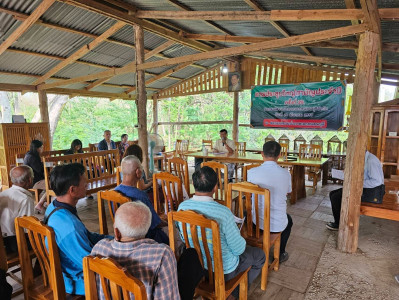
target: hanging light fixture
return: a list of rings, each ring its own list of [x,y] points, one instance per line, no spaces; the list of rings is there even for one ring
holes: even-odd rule
[[[228,68],[226,63],[225,63],[222,69],[223,74],[224,73],[228,73]]]

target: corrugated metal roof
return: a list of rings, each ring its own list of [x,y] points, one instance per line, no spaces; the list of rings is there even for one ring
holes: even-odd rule
[[[98,86],[94,88],[93,87],[92,91],[100,92],[117,93],[122,93],[126,90],[123,88],[112,87],[106,86]]]
[[[74,63],[67,66],[55,74],[56,77],[65,78],[71,78],[83,76],[92,74],[100,72],[106,70],[103,68],[99,68],[82,64],[76,63]]]
[[[37,75],[41,75],[45,73],[57,64],[58,60],[51,59],[30,55],[28,55],[5,51],[0,57],[0,64],[1,68],[0,71],[7,71]]]
[[[311,22],[307,21],[299,22],[291,22],[285,21],[283,22],[278,22],[292,35],[298,35],[330,29],[342,27],[351,25],[351,21],[319,21]]]
[[[11,75],[5,75],[0,73],[0,83],[4,83],[19,84],[30,84],[34,82],[36,78],[32,77],[23,76]]]
[[[156,88],[160,88],[162,89],[170,86],[178,82],[179,81],[171,78],[163,78],[154,82],[147,86],[149,87]]]
[[[186,79],[192,76],[193,76],[198,73],[201,73],[203,70],[200,69],[195,67],[189,66],[179,71],[172,74],[175,78],[176,77],[183,79]]]
[[[256,21],[252,22],[248,21],[219,21],[214,23],[216,23],[224,28],[228,29],[230,31],[235,35],[242,36],[261,36],[282,37],[281,33],[271,25],[267,22]]]
[[[342,9],[346,8],[344,0],[303,0],[289,1],[289,2],[282,0],[256,0],[265,10],[282,10],[289,9],[293,10],[320,9],[338,9],[342,8]]]

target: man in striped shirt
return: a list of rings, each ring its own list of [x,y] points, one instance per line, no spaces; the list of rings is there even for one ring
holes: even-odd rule
[[[234,220],[234,215],[227,207],[216,202],[212,197],[217,187],[217,175],[212,168],[206,166],[195,171],[192,177],[195,190],[195,194],[192,199],[186,200],[180,204],[178,210],[192,210],[203,215],[208,218],[215,220],[219,224],[221,243],[224,275],[226,281],[232,279],[239,273],[246,270],[249,266],[251,268],[248,274],[248,280],[249,284],[260,274],[262,266],[265,262],[265,255],[262,249],[245,245],[246,241],[240,234],[240,232]],[[232,293],[234,297],[238,298],[238,286]],[[213,259],[212,247],[210,247],[211,257]],[[191,238],[190,245],[193,245]],[[207,240],[211,240],[210,236]],[[204,267],[207,268],[206,264]]]
[[[175,257],[171,249],[167,245],[155,242],[155,240],[144,238],[151,224],[151,213],[149,208],[140,201],[126,203],[120,206],[115,215],[114,229],[115,237],[113,240],[105,239],[97,243],[90,254],[113,258],[132,275],[143,282],[146,288],[147,296],[148,299],[159,299],[161,300],[180,299],[178,283],[177,266]],[[99,299],[105,299],[101,284],[97,283]]]

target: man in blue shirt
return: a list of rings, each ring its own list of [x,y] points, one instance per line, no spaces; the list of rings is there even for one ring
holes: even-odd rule
[[[104,139],[98,143],[98,148],[100,151],[107,150],[111,150],[116,149],[116,145],[114,141],[112,140],[111,139],[111,131],[109,130],[105,130],[103,135]]]
[[[147,233],[146,238],[150,238],[160,243],[169,244],[169,239],[166,233],[162,229],[163,225],[168,226],[162,222],[162,221],[155,211],[148,197],[147,193],[138,189],[137,186],[138,181],[142,178],[143,169],[140,161],[137,157],[133,155],[129,155],[124,158],[121,163],[122,174],[123,176],[122,183],[114,189],[117,191],[128,197],[133,201],[140,201],[144,203],[150,209],[152,216],[152,220],[150,228]]]
[[[81,295],[85,295],[82,260],[85,256],[90,255],[93,247],[97,242],[106,237],[111,238],[113,236],[107,236],[89,232],[78,216],[76,206],[78,200],[85,197],[87,181],[86,176],[86,171],[83,165],[78,163],[56,166],[52,171],[50,175],[50,184],[57,197],[47,208],[44,220],[46,224],[54,229],[56,240],[58,246],[63,277],[65,285],[66,293],[70,294]]]
[[[362,202],[364,199],[366,189],[378,190],[380,195],[384,195],[384,176],[381,163],[376,156],[366,150],[365,158],[364,171],[363,191]],[[331,203],[334,218],[334,222],[327,223],[326,227],[331,230],[335,230],[335,231],[339,229],[340,216],[342,200],[342,195],[343,189],[342,188],[335,190],[331,191],[329,195]],[[370,193],[370,190],[366,191]]]
[[[249,285],[258,276],[265,261],[265,255],[262,249],[245,245],[246,241],[240,234],[240,232],[234,220],[234,215],[227,207],[216,202],[212,197],[217,189],[218,178],[216,172],[211,168],[206,166],[196,170],[192,176],[195,193],[192,199],[183,201],[179,206],[178,210],[192,210],[203,215],[208,218],[215,220],[218,224],[220,229],[220,234],[224,275],[226,281],[232,279],[239,273],[251,267],[248,273],[248,279]],[[234,297],[238,297],[238,286],[232,293]],[[210,249],[212,260],[213,258],[212,248]],[[211,240],[211,234],[207,239]],[[189,244],[193,245],[191,239]]]

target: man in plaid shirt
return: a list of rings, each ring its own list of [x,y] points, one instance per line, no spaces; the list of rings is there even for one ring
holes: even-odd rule
[[[132,275],[143,282],[146,288],[147,298],[161,300],[161,299],[170,300],[180,299],[178,284],[177,269],[176,259],[173,252],[167,245],[158,243],[151,239],[144,238],[151,224],[151,213],[148,207],[140,201],[126,203],[120,206],[115,215],[114,229],[115,237],[113,240],[105,239],[97,243],[93,249],[90,255],[100,255],[114,259]],[[104,294],[98,279],[97,280],[99,299],[105,299]]]

